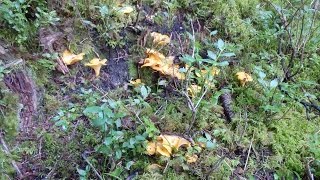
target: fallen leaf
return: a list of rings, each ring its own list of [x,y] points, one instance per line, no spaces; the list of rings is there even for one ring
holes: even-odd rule
[[[245,86],[246,83],[249,82],[253,81],[252,77],[248,74],[245,72],[239,72],[237,73],[236,74],[237,78],[239,81],[241,85],[241,86]]]
[[[76,55],[72,53],[68,50],[65,50],[63,53],[61,58],[66,65],[70,65],[74,64],[79,61],[83,59],[83,57],[85,54],[86,53],[81,53],[77,55]]]
[[[149,35],[151,35],[152,38],[153,36],[153,43],[156,44],[163,46],[170,43],[170,37],[168,35],[164,35],[160,33],[154,32],[153,32]]]
[[[186,159],[188,163],[193,163],[197,161],[198,157],[195,153],[194,155],[190,156],[191,155],[186,155]]]
[[[84,66],[88,66],[92,68],[93,69],[94,69],[96,76],[97,77],[99,76],[101,67],[104,65],[106,65],[107,60],[105,59],[101,60],[97,58],[92,59],[89,63],[84,64],[86,65]]]

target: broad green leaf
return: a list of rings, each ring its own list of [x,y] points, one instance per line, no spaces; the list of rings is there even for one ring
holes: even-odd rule
[[[140,93],[141,91],[141,95],[143,99],[147,98],[148,94],[149,94],[147,88],[145,86],[141,86]]]
[[[120,119],[117,119],[116,122],[116,127],[119,128],[120,128],[122,124]]]
[[[116,159],[120,159],[122,157],[122,153],[121,150],[117,149],[116,152],[116,157],[115,155]]]
[[[99,127],[105,124],[107,120],[106,118],[97,118],[91,121],[93,126]]]
[[[89,113],[97,113],[101,111],[101,108],[98,106],[90,106],[92,107],[88,107],[82,112],[86,115]]]
[[[225,44],[223,40],[219,39],[217,42],[217,47],[220,51],[224,50],[224,48]]]
[[[207,52],[208,57],[212,59],[212,60],[216,60],[217,59],[217,55],[213,52],[209,50]]]
[[[206,148],[210,149],[214,149],[216,146],[216,144],[210,141],[207,141],[206,146]]]
[[[110,137],[106,137],[103,143],[107,146],[111,145],[113,141],[114,140]]]

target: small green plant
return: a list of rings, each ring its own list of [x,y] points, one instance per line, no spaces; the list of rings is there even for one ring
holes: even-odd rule
[[[76,120],[80,115],[81,117],[80,108],[80,107],[75,104],[71,103],[69,103],[67,108],[63,108],[58,110],[57,115],[52,119],[55,123],[56,126],[60,127],[64,130],[66,131],[69,128],[70,124],[71,123]]]
[[[124,45],[124,36],[119,34],[123,33],[125,28],[131,24],[136,16],[135,15],[134,9],[132,6],[124,4],[119,5],[119,4],[112,1],[101,3],[92,7],[92,11],[90,12],[90,16],[86,17],[86,20],[81,21],[92,28],[96,29],[99,34],[99,38],[104,41],[104,43],[111,47],[122,46]],[[89,5],[92,6],[92,4]]]
[[[20,45],[32,39],[35,35],[39,27],[45,25],[53,24],[59,20],[56,16],[55,11],[48,12],[46,5],[46,1],[40,0],[42,1],[18,0],[13,1],[9,0],[2,0],[0,8],[0,23],[4,24],[1,28],[0,34],[5,39],[9,37],[9,40],[13,41]]]
[[[99,106],[94,106],[88,107],[84,110],[84,114],[89,117],[93,126],[99,128],[105,135],[103,143],[97,148],[99,152],[105,154],[109,157],[114,157],[117,161],[123,157],[123,154],[142,152],[143,150],[143,144],[148,136],[146,133],[138,134],[135,135],[131,132],[122,128],[123,120],[126,115],[124,112],[118,111],[120,103],[109,100],[108,103],[104,103],[103,105]]]

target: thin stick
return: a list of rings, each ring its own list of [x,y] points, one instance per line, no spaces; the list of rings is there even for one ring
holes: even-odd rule
[[[4,140],[2,135],[0,131],[0,141],[3,147],[2,150],[3,148],[3,150],[6,155],[10,155],[11,154],[8,147],[5,142],[5,140]],[[21,179],[23,176],[18,166],[14,160],[12,160],[11,163],[12,165],[16,171],[19,178]]]
[[[83,159],[87,162],[88,165],[92,168],[94,172],[98,177],[100,180],[104,180],[104,179],[94,167],[89,161],[83,153],[82,155]]]
[[[248,154],[246,159],[245,168],[244,166],[244,171],[246,171],[247,165],[251,151],[253,141],[254,137],[254,134],[253,134],[249,148]]]

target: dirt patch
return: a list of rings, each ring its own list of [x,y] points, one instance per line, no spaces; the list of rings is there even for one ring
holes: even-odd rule
[[[102,69],[103,75],[103,77],[101,77],[101,87],[105,90],[107,90],[114,89],[128,82],[129,78],[128,66],[127,61],[127,50],[125,49],[121,49],[115,48],[117,49],[102,49],[101,52],[104,53],[108,60],[107,66],[106,66]]]

